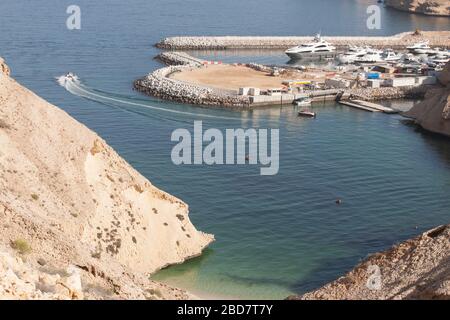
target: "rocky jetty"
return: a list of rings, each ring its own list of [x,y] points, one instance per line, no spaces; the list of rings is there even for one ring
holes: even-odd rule
[[[391,7],[396,9],[413,13],[418,13],[427,15],[442,16],[450,16],[450,2],[447,0],[385,0],[384,2],[386,6]]]
[[[205,62],[205,60],[199,59],[192,56],[186,53],[182,52],[172,52],[168,51],[170,52],[163,52],[156,56],[156,60],[157,59],[161,61],[167,65],[177,66],[180,65],[187,65],[191,66],[196,67],[202,66]]]
[[[140,92],[166,100],[199,105],[204,105],[237,108],[244,108],[249,106],[250,102],[248,96],[238,96],[225,90],[221,90],[185,82],[170,78],[171,74],[182,71],[184,69],[203,67],[203,60],[195,58],[185,53],[177,52],[167,52],[159,54],[157,58],[170,65],[156,70],[145,77],[134,81],[134,88]]]
[[[303,36],[180,36],[165,38],[155,45],[159,48],[175,50],[188,49],[285,49],[305,42],[309,42],[314,38]],[[436,46],[450,48],[450,31],[423,31],[419,35],[408,32],[395,35],[382,37],[383,36],[353,36],[345,36],[323,37],[326,40],[332,43],[338,47],[345,47],[351,45],[381,47],[385,48],[387,47],[396,49],[401,48],[419,41],[428,40],[431,46]]]
[[[60,274],[62,281],[67,281],[67,267],[74,265],[83,283],[91,284],[92,297],[139,299],[190,298],[185,292],[148,280],[148,275],[170,264],[177,264],[201,254],[202,250],[214,240],[213,236],[196,230],[189,219],[187,203],[157,188],[135,170],[100,137],[60,109],[48,103],[9,77],[9,69],[2,63],[0,78],[0,214],[0,253],[5,251],[1,248],[10,248],[6,254],[26,257],[27,266]],[[11,265],[11,259],[5,258],[0,274],[0,288],[10,286],[1,275],[8,275],[9,279],[20,278],[21,262],[17,261],[17,272]],[[51,278],[52,285],[39,287],[42,293],[59,294]],[[37,278],[41,276],[38,271],[33,277]],[[50,297],[44,294],[35,297]]]
[[[365,260],[344,276],[316,290],[300,296],[293,296],[288,298],[295,300],[310,300],[325,299],[329,300],[370,299],[441,299],[450,300],[450,225],[444,225],[424,233],[417,237],[397,245],[386,251],[372,255]]]
[[[409,111],[404,114],[406,116],[414,119],[416,123],[426,130],[450,137],[450,61],[445,67],[438,77],[439,87],[428,90],[423,101],[415,106]]]
[[[362,88],[346,89],[344,93],[345,96],[353,96],[359,99],[367,101],[387,100],[394,99],[419,99],[423,98],[426,93],[430,88],[430,86],[424,85],[418,86],[392,87],[370,88]]]

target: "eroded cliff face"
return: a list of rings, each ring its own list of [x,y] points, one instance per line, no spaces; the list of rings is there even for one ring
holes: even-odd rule
[[[450,2],[447,0],[385,0],[386,5],[400,10],[415,13],[419,13],[429,15],[446,16],[450,16]]]
[[[97,135],[60,109],[48,103],[10,78],[7,66],[1,62],[0,85],[0,243],[7,247],[19,239],[33,248],[27,254],[27,261],[42,259],[64,268],[69,264],[80,266],[82,270],[92,275],[103,278],[108,285],[114,284],[114,292],[124,298],[146,298],[146,286],[152,288],[159,285],[148,281],[146,275],[167,266],[201,254],[202,250],[213,241],[213,236],[196,230],[188,218],[188,206],[182,201],[154,186],[135,170]],[[161,297],[187,297],[183,292],[161,286]]]
[[[427,130],[432,132],[450,136],[450,62],[449,62],[439,76],[438,79],[441,86],[436,88],[430,89],[426,93],[424,101],[416,105],[404,115],[413,118],[418,125]]]
[[[397,245],[386,251],[372,255],[344,276],[316,290],[300,296],[288,297],[292,299],[311,300],[324,299],[328,300],[347,299],[450,299],[450,225],[444,225],[424,233],[417,237]]]

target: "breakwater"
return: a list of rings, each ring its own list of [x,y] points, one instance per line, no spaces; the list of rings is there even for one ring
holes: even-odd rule
[[[184,70],[201,66],[201,60],[194,58],[190,59],[188,55],[181,53],[162,53],[157,57],[163,61],[170,62],[176,65],[169,66],[156,70],[145,77],[139,79],[134,82],[134,88],[139,91],[149,95],[168,100],[185,103],[200,105],[221,106],[225,107],[240,108],[248,107],[250,103],[248,96],[238,96],[235,92],[231,91],[212,88],[177,80],[170,78],[170,75],[176,72],[180,72]]]
[[[201,49],[285,49],[306,42],[312,41],[314,37],[306,36],[180,36],[166,38],[155,44],[158,48],[175,50],[188,49],[200,50]],[[414,43],[421,41],[429,41],[430,46],[436,46],[450,48],[450,31],[424,31],[417,35],[410,32],[403,33],[391,36],[332,36],[323,38],[338,47],[347,47],[348,45],[369,46],[380,48],[390,47],[394,49],[403,48]]]
[[[193,57],[186,53],[182,52],[162,52],[156,58],[168,65],[168,66],[158,69],[144,77],[135,81],[134,88],[139,91],[152,96],[167,100],[190,104],[216,106],[231,108],[245,108],[270,105],[277,105],[290,104],[296,99],[306,96],[312,97],[315,101],[356,98],[361,100],[370,101],[406,98],[423,98],[428,87],[427,85],[416,86],[369,88],[357,88],[333,90],[306,90],[302,93],[296,94],[289,93],[278,96],[269,96],[265,95],[257,96],[246,96],[238,95],[237,91],[214,88],[171,78],[172,74],[196,68],[200,68],[204,67],[205,60]],[[260,71],[268,71],[272,69],[268,66],[254,63],[250,63],[245,66]],[[285,70],[281,69],[278,71],[282,72]]]

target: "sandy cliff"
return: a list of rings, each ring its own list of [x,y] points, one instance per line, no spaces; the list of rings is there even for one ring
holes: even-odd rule
[[[106,286],[112,290],[114,295],[123,298],[188,298],[185,293],[147,280],[146,275],[170,264],[180,263],[189,258],[200,254],[205,247],[213,241],[213,236],[197,231],[190,221],[188,215],[188,206],[180,200],[158,189],[135,170],[98,136],[60,109],[48,103],[10,78],[7,66],[0,59],[0,244],[5,248],[14,247],[20,251],[23,246],[29,247],[26,261],[33,267],[40,267],[39,260],[46,261],[45,266],[65,270],[69,264],[78,266],[84,280]]]
[[[404,115],[413,118],[418,125],[427,130],[432,132],[450,136],[450,64],[449,62],[441,73],[438,78],[440,85],[440,87],[428,90],[422,103],[418,104]]]
[[[395,246],[385,252],[374,254],[361,263],[346,275],[312,292],[299,296],[290,297],[290,299],[314,300],[321,299],[450,299],[450,225],[439,227],[424,233],[417,237]]]
[[[397,9],[414,13],[418,13],[430,15],[446,16],[450,16],[450,2],[447,0],[385,0],[385,4],[390,7]]]

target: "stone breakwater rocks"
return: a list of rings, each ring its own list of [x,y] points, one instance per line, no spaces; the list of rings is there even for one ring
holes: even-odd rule
[[[146,94],[164,99],[185,103],[200,105],[220,106],[237,108],[248,107],[250,103],[249,98],[245,96],[240,96],[230,95],[222,91],[176,80],[169,78],[170,74],[181,71],[187,68],[192,68],[191,64],[186,66],[170,66],[156,70],[145,77],[134,82],[135,89]]]
[[[267,72],[271,72],[273,69],[273,68],[268,66],[255,63],[249,63],[244,66],[247,66],[249,68],[253,69],[257,71]],[[284,70],[283,68],[282,70]]]
[[[159,55],[155,58],[161,61],[167,65],[175,66],[179,65],[200,66],[204,64],[205,60],[200,59],[183,52],[164,52],[159,54]]]
[[[424,85],[422,86],[392,87],[374,88],[362,88],[350,89],[345,91],[345,95],[352,95],[357,97],[363,100],[370,101],[383,100],[398,99],[407,98],[412,99],[416,99],[423,98],[429,87]]]
[[[159,48],[168,49],[253,49],[285,49],[302,43],[311,41],[314,38],[306,36],[279,36],[277,37],[267,36],[180,36],[165,38],[155,45]],[[419,41],[428,40],[431,46],[436,46],[450,48],[450,31],[425,31],[419,35],[415,35],[410,32],[403,33],[391,36],[377,37],[365,36],[344,36],[324,37],[324,39],[339,47],[346,47],[350,45],[381,47],[401,48]]]

